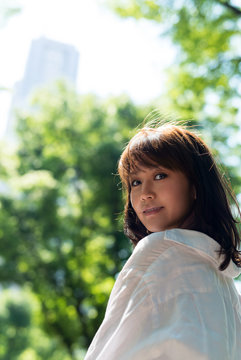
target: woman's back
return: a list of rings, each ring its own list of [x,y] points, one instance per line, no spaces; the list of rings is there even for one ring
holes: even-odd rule
[[[241,335],[240,300],[232,278],[238,276],[240,270],[232,261],[222,273],[218,268],[222,260],[218,255],[219,245],[216,241],[204,234],[196,231],[179,229],[173,229],[162,232],[154,233],[143,239],[137,246],[121,272],[112,291],[104,320],[92,343],[85,360],[153,360],[157,359],[184,360],[190,359],[201,360],[241,360]]]

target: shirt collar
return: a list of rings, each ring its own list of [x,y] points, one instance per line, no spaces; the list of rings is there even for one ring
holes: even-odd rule
[[[159,232],[153,233],[149,235],[140,241],[136,247],[137,251],[145,248],[151,246],[157,247],[161,245],[161,239],[172,241],[181,244],[190,248],[199,253],[199,255],[205,258],[214,264],[217,270],[224,259],[224,255],[219,256],[220,245],[212,238],[205,234],[197,231],[192,230],[180,229],[171,229],[163,232]],[[241,272],[241,268],[238,268],[235,263],[231,260],[228,266],[222,273],[224,275],[228,277],[233,278],[237,277]]]

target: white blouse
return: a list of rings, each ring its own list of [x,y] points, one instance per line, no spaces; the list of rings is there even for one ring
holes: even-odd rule
[[[221,272],[218,268],[224,257],[219,258],[218,251],[220,247],[218,243],[206,235],[196,231],[180,229],[173,229],[162,232],[154,233],[146,237],[139,242],[120,273],[111,293],[106,311],[105,317],[88,350],[84,360],[241,360],[241,300],[234,284],[233,278],[238,276],[241,271],[232,261],[226,270]]]

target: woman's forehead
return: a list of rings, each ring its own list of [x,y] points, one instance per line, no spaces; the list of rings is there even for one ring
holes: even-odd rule
[[[165,170],[169,169],[164,166],[159,164],[156,164],[150,165],[140,164],[140,163],[136,165],[134,169],[131,169],[130,174],[130,175],[139,173],[141,172],[146,173],[150,171],[154,171],[158,169],[159,170]]]

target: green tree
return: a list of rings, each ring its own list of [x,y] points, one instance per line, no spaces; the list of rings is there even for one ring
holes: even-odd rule
[[[236,194],[241,193],[241,179],[239,170],[241,166],[240,123],[240,114],[241,110],[240,103],[241,59],[239,45],[241,38],[241,7],[232,1],[218,0],[124,0],[117,1],[107,0],[108,4],[122,17],[131,17],[137,19],[145,19],[160,24],[160,36],[169,36],[176,50],[175,62],[166,70],[169,74],[166,87],[167,91],[160,102],[165,111],[178,114],[183,119],[196,119],[204,137],[211,147],[218,153],[222,161],[228,168]]]
[[[32,105],[32,110],[20,115],[17,122],[19,139],[18,149],[11,162],[3,163],[2,178],[8,186],[7,190],[1,195],[0,232],[0,282],[5,285],[13,283],[29,288],[38,298],[42,307],[44,327],[48,334],[57,335],[73,357],[78,349],[87,347],[103,318],[107,300],[114,282],[114,276],[118,273],[129,254],[129,242],[124,236],[118,220],[122,211],[122,196],[115,173],[119,156],[134,127],[142,121],[146,110],[135,107],[128,98],[122,97],[101,102],[93,96],[81,97],[60,82],[52,91],[42,91],[36,97]]]
[[[0,360],[40,360],[45,358],[49,360],[70,360],[71,358],[66,350],[57,338],[52,339],[47,337],[45,333],[41,329],[41,313],[39,304],[36,298],[31,294],[16,287],[11,289],[1,291],[0,300],[0,322],[1,326],[0,341]]]

